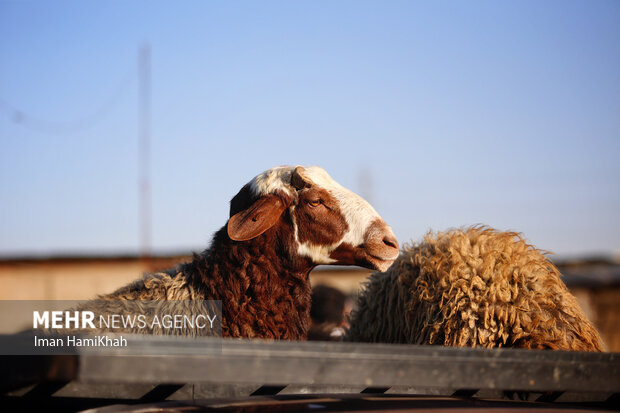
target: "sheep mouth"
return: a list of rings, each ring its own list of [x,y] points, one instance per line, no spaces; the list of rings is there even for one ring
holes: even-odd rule
[[[330,258],[335,260],[334,264],[339,265],[355,265],[373,270],[386,271],[394,262],[398,256],[398,249],[392,249],[388,251],[380,250],[378,251],[365,245],[354,247],[349,244],[342,244],[330,254]]]
[[[363,251],[367,256],[369,262],[379,271],[386,271],[393,263],[399,255],[398,243],[386,243],[382,242],[380,243],[376,243],[368,244],[363,247]]]
[[[396,258],[390,259],[385,259],[383,258],[370,255],[368,258],[368,261],[373,268],[371,269],[377,270],[383,272],[388,270],[394,262]]]

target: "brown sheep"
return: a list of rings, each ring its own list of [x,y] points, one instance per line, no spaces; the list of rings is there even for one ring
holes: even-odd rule
[[[600,337],[560,278],[560,272],[539,250],[525,242],[519,233],[502,232],[486,227],[472,227],[466,229],[427,234],[424,241],[416,245],[405,247],[394,264],[387,272],[372,274],[359,298],[357,309],[353,312],[347,341],[425,344],[471,347],[508,347],[586,351],[602,351],[603,345]]]
[[[112,293],[80,306],[80,310],[94,310],[98,312],[117,313],[137,306],[125,300],[144,300],[167,301],[172,306],[171,300],[221,300],[223,318],[221,326],[223,336],[287,339],[305,339],[310,325],[311,290],[309,280],[309,272],[319,264],[359,265],[367,268],[386,270],[398,255],[398,244],[391,229],[368,202],[340,185],[320,167],[289,167],[272,168],[257,176],[244,186],[231,201],[229,221],[214,236],[210,247],[187,263],[165,272],[150,274]],[[145,332],[132,329],[131,332]]]

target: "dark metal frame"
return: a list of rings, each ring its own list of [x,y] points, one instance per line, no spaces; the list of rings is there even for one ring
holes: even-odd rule
[[[30,356],[3,356],[0,361],[3,372],[0,382],[5,399],[39,399],[47,397],[96,398],[147,401],[274,394],[325,393],[384,393],[450,395],[462,397],[492,397],[514,394],[547,402],[578,401],[616,402],[620,391],[620,353],[592,353],[511,349],[487,349],[408,345],[328,342],[297,342],[203,338],[196,339],[155,336],[126,336],[132,349],[131,354],[115,351],[102,352],[86,349],[75,349],[74,355]]]

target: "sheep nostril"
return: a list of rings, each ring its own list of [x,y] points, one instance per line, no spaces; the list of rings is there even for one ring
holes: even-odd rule
[[[398,249],[398,242],[395,237],[388,235],[383,238],[383,243],[388,246],[393,248]]]

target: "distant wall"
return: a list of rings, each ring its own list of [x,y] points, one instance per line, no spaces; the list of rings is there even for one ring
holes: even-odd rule
[[[583,287],[579,287],[571,288],[571,292],[576,296],[580,304],[588,317],[595,325],[601,334],[606,348],[609,351],[620,352],[620,286],[613,286],[606,288],[598,288],[594,289]]]
[[[109,293],[150,271],[157,271],[174,267],[176,264],[190,260],[191,256],[176,256],[178,257],[152,258],[148,260],[136,258],[58,259],[42,260],[12,260],[0,261],[0,300],[79,300],[93,298],[97,295]],[[311,273],[311,284],[328,284],[342,290],[348,294],[355,294],[363,281],[371,271],[350,267],[321,267]]]
[[[145,272],[169,268],[180,262],[190,260],[190,256],[177,256],[173,257],[158,257],[147,260],[131,257],[105,258],[74,258],[39,260],[10,260],[0,261],[0,300],[78,300],[94,298],[96,295],[109,293],[139,277]],[[579,283],[571,288],[569,275],[566,280],[587,315],[597,326],[609,351],[620,352],[620,284],[601,286],[596,283],[588,284]],[[311,273],[311,281],[313,285],[326,284],[340,289],[351,296],[357,294],[370,271],[351,267],[320,267]]]
[[[190,257],[156,258],[145,260],[130,257],[126,258],[93,258],[34,260],[16,260],[0,262],[0,300],[77,300],[94,298],[97,294],[104,294],[112,292],[119,287],[141,276],[145,271],[167,268]]]

